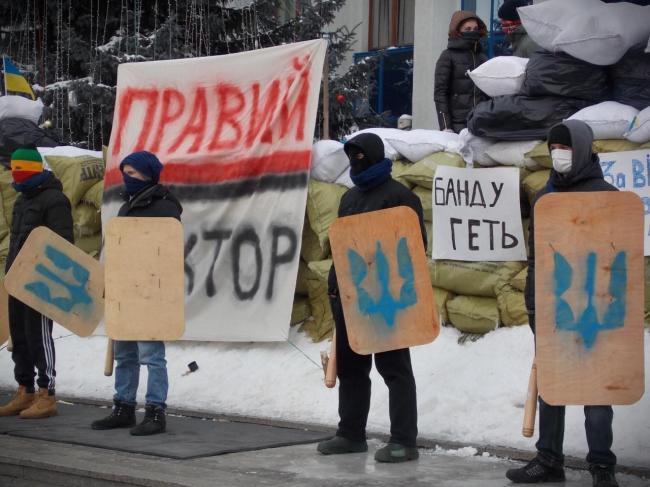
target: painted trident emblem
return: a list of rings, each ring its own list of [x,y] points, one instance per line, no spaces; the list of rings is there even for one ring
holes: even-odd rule
[[[408,250],[407,240],[404,236],[397,244],[397,259],[399,276],[404,280],[400,290],[399,300],[393,297],[390,290],[390,271],[389,264],[380,242],[376,242],[375,258],[379,288],[379,296],[374,300],[361,284],[368,274],[368,267],[365,261],[356,251],[349,249],[348,253],[351,275],[358,297],[358,306],[361,313],[365,315],[380,315],[388,326],[392,327],[395,323],[395,319],[398,312],[417,303],[417,298],[415,290],[414,273],[412,260]]]
[[[594,301],[597,258],[596,253],[590,252],[586,258],[587,268],[585,283],[585,290],[587,297],[587,306],[576,321],[572,308],[562,296],[571,287],[573,276],[573,268],[560,253],[554,252],[554,292],[556,299],[555,319],[557,329],[577,332],[581,337],[586,348],[591,350],[596,340],[599,332],[623,327],[626,313],[626,289],[627,281],[626,252],[619,252],[615,257],[611,266],[609,290],[612,300],[605,311],[603,319],[599,321]]]

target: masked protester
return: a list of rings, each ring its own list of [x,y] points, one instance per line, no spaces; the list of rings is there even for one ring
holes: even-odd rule
[[[143,436],[161,433],[166,430],[166,418],[165,414],[168,383],[164,341],[119,341],[115,340],[114,351],[116,361],[114,407],[110,415],[103,419],[93,422],[91,428],[97,430],[104,430],[127,427],[132,427],[130,434],[136,436]],[[132,153],[123,159],[120,165],[125,187],[125,202],[118,212],[119,217],[171,217],[180,221],[182,210],[181,204],[166,187],[158,184],[163,166],[155,155],[146,151]],[[147,389],[145,399],[145,417],[141,424],[134,427],[136,420],[135,416],[136,398],[141,365],[146,365],[148,370]]]
[[[501,28],[510,43],[514,56],[529,58],[539,47],[528,35],[521,21],[517,8],[531,4],[531,0],[505,0],[498,11],[498,16],[501,22]]]
[[[10,296],[8,303],[10,333],[13,346],[12,358],[15,364],[14,372],[18,390],[8,404],[0,408],[0,416],[20,415],[24,419],[46,418],[57,414],[55,391],[55,351],[52,336],[52,320]],[[8,272],[33,229],[43,225],[73,244],[73,224],[70,200],[62,193],[62,184],[49,169],[35,148],[20,148],[11,154],[11,166],[14,189],[20,193],[14,205],[9,248],[5,270]],[[38,372],[37,384],[39,389],[37,395],[34,388],[35,368]]]
[[[536,196],[532,207],[545,194],[555,192],[578,192],[617,191],[614,187],[605,181],[598,157],[592,152],[593,132],[586,123],[576,120],[568,120],[551,128],[548,135],[548,142],[553,165],[547,185]],[[506,474],[507,478],[516,483],[560,482],[565,480],[563,446],[565,407],[548,405],[540,396],[539,401],[539,438],[536,445],[537,455],[530,463],[521,468],[509,470]],[[612,423],[613,419],[613,408],[608,405],[584,406],[586,434],[589,452],[586,458],[592,475],[594,487],[618,487],[614,473],[616,457],[611,450],[613,439]],[[525,297],[531,329],[535,334],[535,258],[534,235],[534,210],[530,217],[528,272],[525,289]],[[551,310],[540,310],[540,312],[551,312]]]
[[[473,70],[486,61],[487,57],[482,53],[481,38],[487,35],[487,30],[484,22],[471,11],[458,11],[453,14],[450,24],[448,48],[442,52],[436,64],[434,86],[434,97],[440,130],[459,132],[467,126],[467,119],[470,112],[478,103],[487,99],[486,95],[476,87],[466,72]]]
[[[336,437],[318,444],[318,451],[325,455],[350,453],[367,451],[366,426],[369,411],[371,385],[369,376],[373,359],[371,355],[358,355],[350,348],[337,281],[335,269],[332,265],[328,278],[328,292],[336,329],[337,371],[339,382],[339,411],[340,419]],[[343,194],[338,213],[339,218],[399,206],[408,206],[416,212],[420,222],[422,237],[426,247],[426,234],[420,200],[406,187],[391,178],[392,162],[384,157],[383,141],[375,134],[367,133],[356,136],[345,144],[344,149],[350,161],[350,175],[355,186]],[[401,462],[417,459],[419,455],[416,447],[417,425],[416,387],[411,364],[409,349],[403,349],[374,354],[375,365],[389,389],[389,411],[391,422],[391,435],[388,445],[376,452],[375,459],[379,462]]]

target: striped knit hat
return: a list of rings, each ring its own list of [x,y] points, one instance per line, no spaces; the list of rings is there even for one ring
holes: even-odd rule
[[[14,151],[11,156],[11,167],[13,180],[17,183],[23,183],[33,176],[40,174],[45,170],[50,169],[43,160],[39,152],[33,148],[21,148]]]

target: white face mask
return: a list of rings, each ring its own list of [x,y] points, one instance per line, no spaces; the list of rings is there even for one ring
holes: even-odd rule
[[[553,149],[551,152],[551,156],[553,167],[555,171],[561,174],[566,174],[571,170],[572,164],[572,150],[560,149]]]

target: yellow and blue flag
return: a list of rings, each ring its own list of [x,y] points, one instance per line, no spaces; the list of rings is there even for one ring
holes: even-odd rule
[[[14,94],[29,97],[30,99],[35,100],[35,96],[30,85],[26,79],[21,73],[19,69],[16,67],[8,56],[3,56],[4,71],[5,91],[5,95]]]

